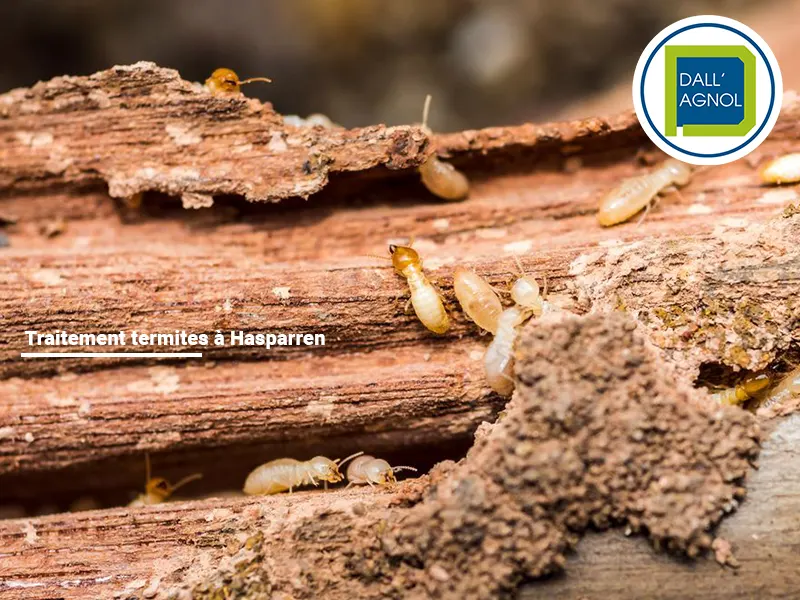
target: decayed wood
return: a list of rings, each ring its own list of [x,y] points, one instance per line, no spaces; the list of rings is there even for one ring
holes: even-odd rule
[[[183,81],[176,71],[143,62],[128,66],[119,66],[88,77],[61,77],[0,96],[0,131],[6,138],[0,150],[0,187],[24,188],[45,177],[50,182],[84,183],[105,180],[113,197],[126,198],[143,191],[158,191],[182,197],[187,207],[209,206],[216,194],[237,194],[251,200],[273,200],[316,193],[327,184],[329,173],[366,170],[382,164],[396,170],[418,166],[430,153],[427,135],[418,127],[374,127],[349,131],[341,128],[300,128],[286,124],[270,105],[242,96],[214,97],[199,85]],[[499,128],[443,138],[443,149],[470,150],[504,149],[604,135],[617,130],[631,130],[633,121],[629,116],[609,122],[598,119],[546,127],[526,126],[512,132]]]
[[[179,572],[193,565],[213,566],[220,550],[259,520],[276,530],[296,524],[314,512],[325,508],[347,510],[360,503],[376,511],[387,505],[393,496],[358,488],[331,493],[309,492],[269,497],[201,500],[192,502],[177,502],[151,507],[144,511],[117,509],[44,517],[28,520],[0,520],[0,595],[7,600],[136,597],[153,598],[145,593],[152,587],[154,593],[177,584]]]
[[[239,443],[284,444],[293,440],[334,438],[366,430],[376,437],[401,434],[403,442],[410,445],[431,444],[462,436],[498,412],[503,404],[487,387],[483,377],[481,344],[475,343],[448,348],[431,348],[425,361],[414,349],[382,350],[347,358],[308,356],[289,363],[277,361],[172,367],[167,366],[120,368],[110,377],[105,371],[48,379],[8,379],[0,382],[0,397],[14,399],[3,407],[0,473],[51,471],[92,461],[148,452],[219,448]]]
[[[76,330],[75,311],[79,305],[81,331],[174,331],[177,327],[195,333],[235,329],[258,331],[277,329],[295,333],[318,332],[328,334],[327,352],[380,345],[427,344],[431,337],[413,318],[402,314],[404,285],[387,264],[366,255],[383,253],[389,240],[401,241],[414,232],[428,269],[446,293],[454,264],[471,265],[497,283],[514,275],[513,255],[522,253],[524,266],[559,290],[572,286],[577,297],[581,277],[589,279],[591,269],[577,270],[573,264],[581,256],[587,265],[609,262],[627,253],[632,257],[648,256],[660,237],[686,240],[682,255],[718,253],[722,244],[735,249],[741,234],[756,239],[755,224],[780,214],[785,204],[795,197],[795,190],[770,191],[756,186],[753,171],[744,163],[698,174],[692,188],[683,191],[684,201],[665,200],[639,228],[634,223],[606,231],[597,226],[590,212],[600,194],[635,168],[629,163],[618,163],[592,175],[585,185],[570,184],[568,174],[546,172],[492,179],[476,187],[473,199],[462,205],[347,208],[332,216],[323,211],[320,220],[287,212],[268,223],[240,223],[192,229],[174,219],[133,225],[102,222],[70,222],[69,232],[46,247],[39,235],[17,237],[2,266],[0,309],[6,318],[5,343],[0,353],[0,375],[29,375],[52,368],[52,363],[21,362],[18,354],[29,349],[24,331]],[[660,308],[653,273],[643,282],[624,282],[633,295]],[[716,284],[738,296],[748,293],[753,274],[745,269]],[[224,347],[208,347],[209,357],[262,357],[263,351]],[[93,362],[72,358],[59,363],[62,368],[76,369],[119,364],[119,360]],[[786,265],[787,256],[763,250],[762,264]],[[614,305],[616,298],[607,293],[593,300]],[[455,326],[450,339],[468,331],[464,326]],[[526,190],[521,201],[510,190]],[[791,297],[791,287],[783,286],[783,293]],[[23,249],[30,238],[34,250]],[[289,227],[299,217],[301,226]],[[497,261],[498,245],[504,257]],[[646,284],[652,295],[642,293]],[[274,349],[271,356],[288,349]]]
[[[17,217],[0,268],[0,397],[14,398],[0,406],[0,483],[31,475],[40,477],[35,489],[67,489],[63,467],[127,457],[139,461],[144,450],[175,454],[195,467],[210,456],[218,462],[246,447],[311,441],[322,445],[346,438],[389,451],[461,439],[501,407],[482,382],[481,352],[487,341],[456,311],[452,332],[438,339],[403,311],[405,285],[383,261],[369,257],[414,234],[428,271],[452,303],[449,278],[455,265],[471,266],[500,286],[516,274],[513,255],[581,312],[623,309],[637,316],[669,359],[689,378],[703,361],[753,369],[770,363],[798,339],[799,222],[785,207],[798,201],[797,188],[760,188],[754,167],[758,160],[796,148],[800,104],[789,94],[776,130],[750,160],[698,172],[680,197],[665,198],[643,223],[602,230],[593,215],[599,197],[625,177],[642,171],[636,155],[646,144],[633,116],[540,126],[530,125],[436,136],[432,145],[418,127],[310,130],[286,127],[270,107],[244,98],[212,98],[165,69],[142,65],[113,69],[89,78],[63,78],[0,96],[0,215]],[[144,517],[121,510],[33,520],[2,523],[1,528],[13,556],[0,562],[0,586],[21,599],[34,590],[50,596],[90,597],[127,586],[137,595],[163,574],[204,557],[190,542],[219,544],[219,532],[244,528],[253,510],[285,517],[285,499],[267,501],[215,500],[158,508]],[[74,332],[272,331],[326,333],[325,348],[201,348],[215,366],[114,360],[23,361],[27,330]],[[419,184],[415,168],[434,147],[449,155],[474,181],[468,202],[439,204]],[[236,194],[251,200],[274,200],[320,192],[301,206],[291,201],[256,207],[220,198],[210,210],[186,211],[167,196],[147,195],[140,211],[113,204],[104,186],[115,197],[146,190],[183,198],[185,205],[208,204],[211,195]],[[797,498],[796,483],[776,476],[752,484],[770,489],[769,497]],[[67,228],[55,238],[41,236],[40,226],[63,216]],[[321,506],[312,494],[292,503],[291,513]],[[106,554],[131,556],[112,573],[102,564]],[[99,531],[116,537],[100,548],[84,541]],[[768,473],[777,473],[788,450],[780,445]],[[133,479],[122,474],[108,485],[127,486]],[[348,492],[341,496],[345,506],[364,496]]]
[[[416,165],[425,159],[426,135],[418,128],[370,128],[354,131],[307,129],[286,126],[270,105],[243,96],[216,98],[198,85],[182,80],[176,71],[143,62],[130,66],[115,67],[88,77],[61,77],[0,96],[0,129],[5,139],[0,152],[0,187],[15,185],[18,189],[45,177],[50,182],[86,183],[104,180],[113,197],[126,198],[148,189],[181,196],[187,206],[204,206],[213,201],[212,194],[238,194],[253,200],[273,200],[293,196],[307,196],[323,188],[330,172],[360,170],[383,164],[393,169]]]
[[[414,500],[427,481],[407,482],[394,494],[368,489],[307,492],[264,498],[211,499],[186,503],[178,502],[136,510],[119,509],[0,522],[0,540],[3,560],[0,564],[0,589],[9,598],[163,597],[183,586],[191,587],[217,570],[264,572],[267,582],[278,575],[282,586],[295,573],[311,573],[315,579],[296,578],[294,586],[299,597],[306,597],[311,586],[340,576],[325,570],[322,564],[303,564],[304,549],[331,554],[340,553],[342,545],[359,543],[370,550],[372,538],[384,539],[378,524],[355,540],[344,539],[340,527],[361,518],[377,521],[404,512],[405,500]],[[786,597],[800,585],[791,557],[798,524],[797,510],[800,494],[796,455],[797,417],[780,423],[769,437],[753,480],[754,488],[737,512],[725,521],[719,533],[730,542],[741,565],[737,572],[719,566],[708,556],[689,566],[683,561],[664,554],[653,555],[642,538],[620,539],[615,532],[587,540],[578,545],[579,557],[568,564],[565,577],[536,584],[524,589],[521,597],[639,597],[682,598],[690,589],[710,598]],[[256,543],[254,535],[264,535],[264,552],[250,570],[251,555],[238,549]],[[483,432],[484,443],[460,466],[484,469],[479,459],[493,433]],[[447,479],[455,472],[451,468],[433,476],[444,499],[449,498]],[[356,593],[354,577],[328,589],[337,596]],[[287,544],[296,546],[296,552],[284,560],[276,560],[275,554]],[[212,578],[211,585],[217,590],[242,584]],[[555,455],[534,463],[544,475],[549,460],[566,460]],[[661,389],[669,389],[670,381],[651,370]],[[580,487],[562,500],[569,505],[582,495]],[[251,581],[241,597],[256,598],[255,584]],[[520,403],[509,409],[509,418],[519,419]],[[368,560],[355,545],[353,561]],[[559,404],[558,397],[543,400],[552,408]],[[491,475],[504,468],[498,463],[492,464]],[[414,520],[400,521],[401,527],[415,525]],[[573,579],[573,567],[580,572],[580,580]],[[445,575],[450,564],[438,564]],[[471,547],[466,532],[461,543]],[[434,493],[425,502],[439,502]],[[435,586],[447,581],[434,576]],[[368,573],[362,573],[365,582],[372,582]],[[616,385],[626,385],[626,380],[616,379]],[[419,511],[420,504],[405,512]],[[720,455],[731,451],[720,447]]]

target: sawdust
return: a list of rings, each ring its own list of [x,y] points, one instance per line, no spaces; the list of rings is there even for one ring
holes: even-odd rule
[[[528,326],[521,337],[516,360],[519,384],[500,422],[484,428],[464,461],[441,465],[425,477],[400,487],[391,507],[362,504],[357,512],[327,508],[270,534],[269,544],[253,544],[221,559],[220,569],[192,589],[196,598],[255,598],[267,593],[295,598],[490,598],[510,596],[521,582],[563,569],[567,550],[574,547],[583,530],[621,525],[648,535],[658,546],[693,556],[712,548],[711,528],[743,497],[742,481],[758,451],[759,431],[753,417],[744,411],[694,403],[692,389],[677,382],[676,375],[631,319],[619,313],[584,317],[557,315]]]

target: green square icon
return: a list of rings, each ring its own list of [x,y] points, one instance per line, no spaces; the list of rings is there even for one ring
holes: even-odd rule
[[[688,45],[666,45],[665,53],[665,136],[676,137],[681,126],[683,136],[706,137],[719,136],[744,137],[756,126],[756,58],[747,47],[739,45],[702,46]]]

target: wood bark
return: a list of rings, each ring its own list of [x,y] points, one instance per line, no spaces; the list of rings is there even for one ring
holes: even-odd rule
[[[0,484],[2,501],[30,503],[34,497],[63,498],[140,489],[142,453],[150,451],[171,476],[203,469],[208,492],[232,488],[254,464],[290,452],[344,454],[354,446],[402,456],[461,445],[482,421],[492,420],[504,404],[483,382],[482,350],[489,341],[457,310],[450,279],[455,265],[473,268],[499,287],[516,276],[515,256],[575,313],[623,309],[635,315],[687,382],[708,362],[750,371],[773,364],[800,340],[798,189],[761,187],[754,167],[767,158],[798,148],[800,102],[787,93],[781,118],[769,139],[748,160],[698,172],[679,196],[668,196],[640,222],[603,230],[592,215],[601,196],[625,178],[660,162],[631,114],[569,123],[513,126],[428,137],[418,126],[353,130],[291,127],[267,105],[242,97],[214,98],[171,71],[141,63],[84,78],[63,77],[0,97],[0,209],[10,243],[0,261]],[[202,547],[219,545],[218,533],[245,527],[253,511],[311,511],[329,501],[314,494],[302,499],[212,500],[159,507],[144,515],[121,509],[1,523],[0,589],[11,597],[97,597],[114,593],[141,595],[164,573],[202,558]],[[177,329],[192,333],[283,331],[326,334],[325,347],[150,347],[146,350],[201,350],[204,361],[159,362],[134,359],[21,359],[29,347],[25,331],[170,333]],[[798,496],[797,481],[781,477],[796,421],[789,421],[752,483],[755,501],[725,526],[725,536],[743,548],[742,597],[757,588],[763,558],[746,539],[757,519],[775,519],[764,542],[778,554],[793,530],[791,509]],[[612,595],[619,578],[608,575],[612,548],[643,570],[658,571],[664,597],[674,597],[666,581],[690,570],[672,559],[649,556],[642,541],[607,542],[583,541],[572,574],[523,593],[590,594],[587,582],[600,579]],[[379,255],[411,236],[455,317],[448,335],[436,337],[403,309],[408,288]],[[449,158],[472,179],[469,201],[441,204],[420,185],[415,168],[435,150]],[[709,564],[690,571],[710,597],[722,597],[731,575]],[[350,490],[333,494],[342,505],[390,500]],[[64,220],[57,236],[42,235],[47,225]],[[142,192],[139,209],[120,201]],[[774,570],[795,585],[781,565]],[[109,537],[98,547],[97,532]]]

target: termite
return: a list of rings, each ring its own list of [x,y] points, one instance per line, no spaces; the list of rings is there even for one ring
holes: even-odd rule
[[[712,394],[712,397],[718,404],[735,406],[740,405],[757,396],[771,385],[772,381],[771,377],[766,374],[758,374],[747,377],[741,382],[735,386]]]
[[[621,184],[606,195],[601,202],[597,215],[597,219],[602,226],[612,226],[626,221],[643,209],[648,209],[656,197],[668,188],[687,185],[692,172],[690,166],[675,159],[669,159],[658,168],[650,173],[627,179]]]
[[[438,334],[442,334],[449,330],[450,321],[439,293],[425,275],[419,255],[411,246],[398,246],[391,243],[389,250],[393,266],[396,272],[407,280],[411,296],[410,301],[419,320],[431,331]]]
[[[779,185],[787,183],[793,183],[800,182],[800,153],[794,153],[782,156],[768,162],[765,166],[760,169],[760,179],[765,183]]]
[[[435,152],[418,168],[421,177],[421,181],[430,192],[444,200],[457,201],[465,199],[469,192],[469,182],[465,175],[456,169],[453,165],[439,159]],[[427,124],[432,95],[427,95],[424,106],[422,128],[427,135],[431,136],[432,132]]]
[[[214,95],[221,95],[241,92],[240,86],[246,84],[258,81],[270,83],[272,81],[265,77],[257,77],[244,80],[240,80],[238,76],[233,70],[226,68],[217,68],[205,82],[206,89]]]
[[[364,453],[359,452],[342,459],[331,460],[322,456],[317,456],[307,461],[299,461],[295,459],[287,458],[276,459],[259,466],[248,475],[243,490],[246,495],[268,495],[275,494],[285,491],[292,493],[294,489],[303,485],[318,485],[318,481],[323,481],[327,489],[327,483],[336,483],[342,481],[343,477],[339,469],[347,461]]]
[[[511,291],[511,296],[516,305],[505,310],[501,314],[498,322],[497,333],[488,348],[484,358],[484,363],[487,380],[491,388],[501,396],[510,396],[514,389],[513,370],[514,361],[513,354],[519,327],[539,310],[542,302],[538,284],[533,277],[525,276],[518,279],[514,284]]]
[[[800,396],[800,367],[797,367],[782,379],[763,399],[761,406],[766,408],[778,405],[794,397]]]
[[[493,334],[497,333],[498,321],[503,309],[499,298],[493,287],[484,279],[472,271],[459,267],[454,272],[454,292],[466,315],[481,328]]]
[[[396,479],[394,473],[401,470],[409,470],[417,472],[415,468],[407,466],[401,466],[391,467],[387,461],[368,455],[361,455],[354,459],[347,468],[346,476],[348,481],[347,487],[354,485],[386,486],[396,484]]]
[[[145,454],[146,468],[146,476],[145,493],[139,495],[127,505],[130,507],[138,507],[159,504],[165,502],[177,490],[192,481],[202,478],[202,474],[196,473],[183,478],[173,485],[169,481],[164,478],[158,477],[151,477],[151,468],[149,455]]]

